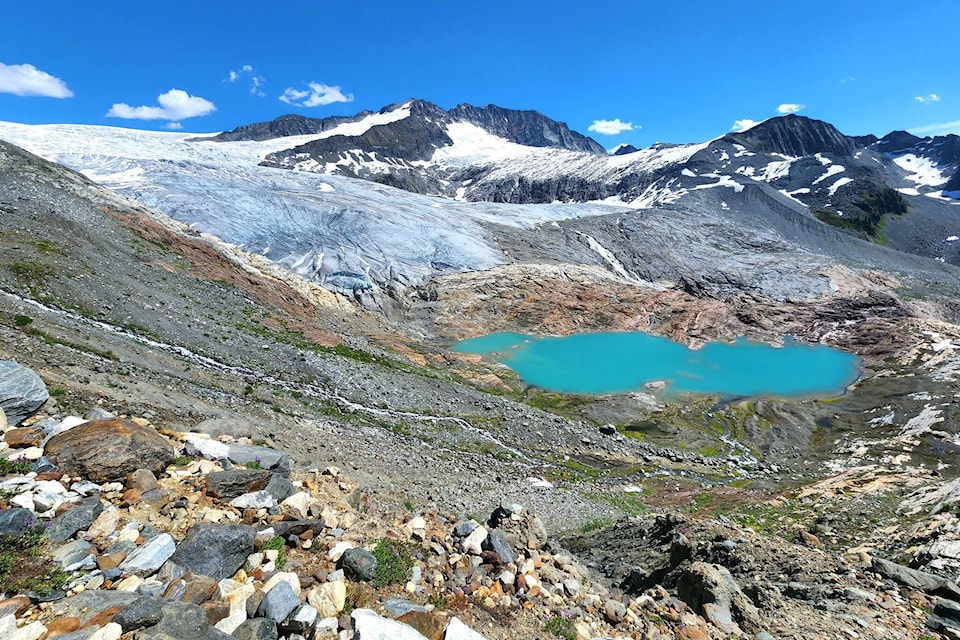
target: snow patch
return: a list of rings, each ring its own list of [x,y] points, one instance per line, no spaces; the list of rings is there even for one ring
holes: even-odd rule
[[[736,194],[743,191],[744,187],[745,186],[734,180],[729,176],[722,176],[718,182],[715,183],[696,185],[689,190],[698,190],[719,187],[725,187],[732,188]]]
[[[893,158],[893,162],[910,174],[905,177],[908,180],[924,186],[939,186],[946,182],[948,179],[939,168],[937,164],[930,159],[925,157],[919,157],[913,154],[907,154]]]
[[[829,195],[834,196],[839,188],[840,188],[846,184],[853,182],[853,179],[844,177],[835,181],[829,188]]]
[[[832,165],[827,168],[826,172],[815,180],[814,180],[812,184],[816,185],[835,175],[836,175],[845,171],[845,167],[838,165]]]

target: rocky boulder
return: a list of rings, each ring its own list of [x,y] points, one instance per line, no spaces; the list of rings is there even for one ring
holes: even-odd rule
[[[0,360],[0,408],[5,413],[8,425],[12,427],[17,425],[43,405],[50,398],[43,382],[35,372],[15,362]]]
[[[250,554],[254,553],[254,529],[244,525],[201,523],[191,528],[172,556],[172,561],[187,570],[221,580],[235,574]]]
[[[749,631],[758,631],[759,619],[757,609],[750,599],[744,594],[728,570],[724,567],[703,562],[694,562],[681,573],[677,583],[677,595],[694,610],[726,633],[738,633],[735,622],[740,623]]]
[[[46,456],[63,470],[96,482],[124,481],[127,475],[139,469],[146,469],[159,476],[174,459],[174,448],[169,441],[152,428],[124,419],[87,422],[55,436],[48,441],[45,450]]]

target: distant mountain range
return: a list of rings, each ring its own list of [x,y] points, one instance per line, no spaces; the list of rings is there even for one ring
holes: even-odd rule
[[[793,249],[837,260],[887,264],[895,271],[904,260],[885,250],[879,253],[854,238],[960,266],[960,139],[954,135],[922,139],[901,131],[883,136],[848,137],[828,123],[794,115],[769,119],[747,130],[696,144],[657,144],[642,150],[622,145],[609,154],[600,144],[537,112],[462,105],[446,110],[427,102],[412,100],[354,116],[315,119],[291,115],[206,137],[102,127],[0,123],[0,138],[79,170],[92,179],[204,231],[264,255],[304,277],[360,297],[373,306],[434,274],[475,270],[524,259],[595,264],[627,279],[672,282],[706,295],[721,295],[765,284],[774,298],[817,289],[816,279],[796,287],[778,285],[765,274],[761,261],[719,253],[704,230],[714,225],[752,251]],[[704,246],[673,257],[657,248],[658,237],[626,228],[655,217],[688,226]],[[705,276],[691,265],[702,262],[725,273]]]
[[[960,198],[960,137],[954,135],[920,138],[900,130],[883,136],[848,137],[828,123],[796,115],[773,118],[742,132],[728,134],[708,142],[690,145],[658,145],[642,150],[620,145],[609,156],[598,143],[536,112],[461,105],[447,111],[427,102],[414,100],[348,118],[309,119],[291,116],[239,128],[215,137],[214,141],[263,140],[265,136],[316,134],[318,138],[265,156],[262,165],[360,178],[416,192],[464,200],[513,203],[606,202],[637,208],[670,204],[690,191],[718,187],[763,189],[768,197],[790,200],[826,223],[903,250],[959,263],[960,253],[949,244],[960,232],[952,205]],[[372,122],[359,134],[350,127]]]

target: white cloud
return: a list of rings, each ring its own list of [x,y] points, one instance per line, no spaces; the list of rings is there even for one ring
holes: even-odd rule
[[[939,95],[932,93],[925,96],[916,96],[914,99],[922,104],[929,104],[939,102],[941,99]]]
[[[740,119],[736,120],[730,130],[737,133],[745,131],[759,124],[759,122],[751,119]]]
[[[588,127],[588,131],[594,132],[604,135],[616,135],[626,131],[632,131],[636,129],[640,129],[641,125],[634,126],[632,122],[623,122],[618,118],[613,120],[596,120]]]
[[[125,103],[115,103],[105,116],[127,119],[152,120],[164,120],[177,121],[188,118],[206,115],[216,110],[215,104],[201,97],[193,96],[182,90],[172,89],[158,97],[158,106],[143,106],[133,107]]]
[[[244,64],[237,70],[230,70],[226,82],[234,83],[238,81],[246,74],[253,74],[254,70],[253,66],[249,64]],[[265,77],[258,75],[252,75],[250,79],[250,94],[262,97],[266,96],[260,88],[265,82]]]
[[[32,64],[9,65],[0,62],[0,93],[7,93],[22,96],[38,96],[58,98],[68,98],[73,96],[72,92],[62,80],[36,68]]]
[[[295,89],[289,86],[278,99],[284,102],[295,106],[312,107],[326,105],[338,102],[352,102],[354,98],[353,94],[343,94],[339,86],[330,86],[315,82],[308,83],[309,91]]]
[[[777,113],[781,115],[794,114],[800,111],[805,108],[805,105],[794,103],[782,103],[777,108]]]
[[[932,124],[910,129],[908,129],[908,132],[915,135],[947,135],[952,133],[960,136],[960,120],[937,124]]]
[[[265,82],[265,78],[261,76],[253,76],[251,80],[250,95],[256,95],[260,97],[264,97],[265,93],[260,89],[261,85]]]
[[[179,122],[169,122],[163,127],[170,130],[179,130],[183,129],[183,125]]]

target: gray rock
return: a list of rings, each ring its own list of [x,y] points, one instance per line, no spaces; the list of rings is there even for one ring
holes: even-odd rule
[[[137,640],[233,640],[230,636],[214,628],[209,622],[205,610],[196,605],[180,602],[169,602],[163,605],[161,620],[155,625],[137,633]]]
[[[542,521],[537,515],[532,515],[529,521],[527,547],[536,550],[540,549],[548,542],[548,535],[545,527]]]
[[[611,625],[616,625],[623,621],[626,614],[626,608],[624,604],[618,600],[608,599],[604,603],[604,609],[603,607],[604,616]]]
[[[514,562],[516,558],[502,531],[496,530],[491,530],[482,544],[484,549],[494,552],[499,558],[501,564],[505,565]]]
[[[726,567],[700,562],[695,562],[683,570],[677,582],[677,595],[694,610],[727,633],[735,632],[733,625],[734,620],[750,631],[758,630],[759,614],[754,604],[742,591]]]
[[[955,622],[960,622],[960,604],[951,600],[941,599],[935,603],[934,610],[934,614],[939,617],[951,620]]]
[[[272,620],[264,618],[255,618],[246,620],[232,634],[234,640],[278,640],[278,632],[276,623]]]
[[[103,510],[103,506],[98,495],[94,495],[78,502],[68,511],[53,519],[46,528],[46,536],[52,541],[58,542],[66,540],[79,531],[84,530],[90,527]]]
[[[337,567],[343,570],[346,577],[352,580],[359,581],[369,581],[373,580],[377,564],[376,558],[368,550],[361,548],[353,548],[345,551],[338,562]]]
[[[206,491],[207,495],[225,500],[230,500],[244,494],[264,490],[269,483],[273,474],[267,470],[247,469],[243,468],[211,473],[206,477]]]
[[[270,475],[270,480],[264,490],[271,495],[278,503],[297,492],[296,487],[285,477],[281,474],[275,473]]]
[[[35,372],[13,361],[0,360],[0,407],[6,415],[7,422],[9,427],[15,427],[44,404],[50,398],[43,382]]]
[[[0,510],[0,535],[17,536],[21,534],[24,530],[37,525],[37,518],[29,509],[15,508],[13,509]]]
[[[276,499],[266,491],[256,491],[258,492],[242,494],[229,502],[230,506],[240,509],[261,509],[259,508],[269,509],[277,505]]]
[[[61,567],[64,571],[69,572],[85,569],[96,568],[96,557],[91,554],[93,547],[90,543],[83,540],[74,540],[57,548],[52,552],[51,556]]]
[[[124,633],[158,624],[162,618],[163,600],[147,597],[139,597],[114,616],[113,621],[121,626]]]
[[[271,588],[265,595],[257,609],[256,616],[270,619],[278,623],[283,622],[300,604],[299,599],[288,582],[281,581]]]
[[[146,542],[140,547],[128,555],[119,567],[122,571],[143,577],[155,573],[173,554],[177,546],[169,534],[164,533],[153,538]]]
[[[384,603],[384,610],[394,619],[399,618],[405,614],[414,611],[426,613],[430,610],[423,605],[416,604],[402,599],[390,599]]]
[[[466,538],[479,524],[471,520],[461,520],[455,524],[453,534],[459,538]]]
[[[960,588],[953,582],[936,575],[914,569],[880,558],[873,558],[871,565],[872,570],[884,577],[911,588],[923,591],[927,593],[960,602]]]
[[[93,407],[83,414],[83,418],[88,421],[110,420],[116,417],[117,415],[100,407]]]
[[[233,463],[241,466],[249,462],[258,462],[262,468],[279,473],[288,474],[291,468],[290,458],[286,453],[273,449],[253,445],[237,444],[228,444],[228,459]]]
[[[232,524],[198,523],[191,528],[172,556],[173,561],[187,570],[210,576],[218,580],[232,576],[254,550],[254,530],[248,526]]]

